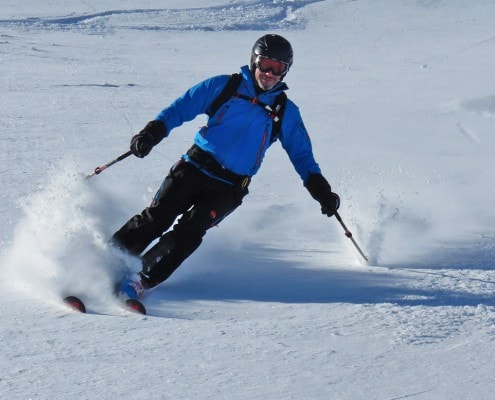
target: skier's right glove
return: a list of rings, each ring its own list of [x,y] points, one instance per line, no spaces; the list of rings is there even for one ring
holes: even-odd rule
[[[323,214],[329,217],[333,216],[337,211],[340,205],[340,197],[336,193],[332,192],[331,187],[327,180],[319,173],[315,173],[310,175],[304,184],[307,189],[313,198],[319,202],[321,206],[321,210]]]
[[[150,153],[151,149],[157,144],[166,136],[167,132],[165,125],[162,121],[155,120],[147,123],[147,125],[136,135],[132,137],[130,144],[130,149],[133,154],[139,158],[143,158]]]

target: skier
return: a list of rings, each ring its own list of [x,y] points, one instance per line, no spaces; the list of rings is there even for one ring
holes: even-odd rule
[[[155,195],[150,206],[124,224],[112,237],[113,243],[130,254],[140,256],[154,239],[160,238],[158,242],[142,255],[142,272],[124,280],[120,286],[119,297],[137,299],[147,290],[163,282],[197,249],[208,229],[216,225],[241,204],[253,175],[257,172],[267,150],[278,138],[311,196],[320,203],[322,213],[330,218],[339,208],[340,200],[322,174],[314,158],[310,140],[297,106],[284,95],[288,87],[283,81],[293,63],[293,50],[290,43],[280,35],[268,34],[258,39],[252,48],[250,64],[242,67],[235,93],[225,98],[225,87],[234,85],[230,75],[215,76],[195,85],[161,112],[131,139],[130,150],[136,157],[143,158],[175,128],[201,114],[209,114],[206,125],[197,132],[192,146],[171,169]],[[178,223],[171,226],[179,215]]]

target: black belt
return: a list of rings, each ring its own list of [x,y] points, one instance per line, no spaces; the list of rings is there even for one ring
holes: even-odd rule
[[[250,176],[237,174],[224,167],[212,156],[198,146],[194,144],[186,153],[191,160],[215,177],[228,182],[236,186],[240,186],[244,188],[248,187],[251,179]]]

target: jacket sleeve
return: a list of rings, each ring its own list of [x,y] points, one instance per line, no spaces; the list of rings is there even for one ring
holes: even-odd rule
[[[182,125],[184,122],[193,120],[197,115],[204,114],[214,100],[220,93],[230,77],[230,75],[220,75],[203,81],[197,84],[188,90],[181,96],[175,100],[172,104],[161,111],[155,119],[164,123],[167,130],[167,137],[172,129]]]
[[[298,108],[291,102],[288,101],[283,118],[282,127],[280,138],[283,147],[287,153],[293,166],[305,183],[311,174],[317,174],[321,173],[319,165],[315,161],[312,149],[311,141],[308,133],[305,127]]]

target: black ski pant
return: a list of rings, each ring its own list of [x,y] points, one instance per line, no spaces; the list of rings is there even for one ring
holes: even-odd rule
[[[140,215],[135,215],[114,234],[112,240],[114,244],[134,255],[140,255],[156,238],[161,239],[142,256],[142,270],[140,274],[144,286],[153,287],[164,281],[179,267],[182,262],[198,248],[207,230],[217,224],[242,203],[242,199],[248,192],[248,188],[241,185],[231,185],[209,176],[188,161],[180,160],[172,168],[156,194],[150,206],[143,210]],[[180,216],[177,222],[170,231],[173,222]]]

